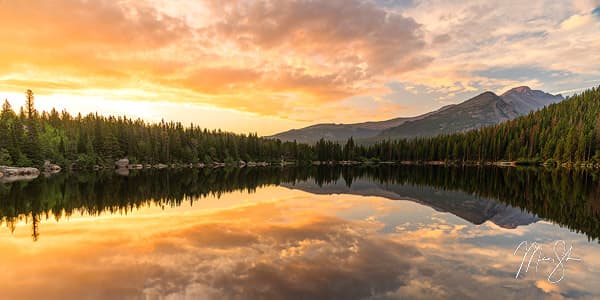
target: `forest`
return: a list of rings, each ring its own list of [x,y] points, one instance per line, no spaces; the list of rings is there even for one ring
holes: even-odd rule
[[[210,131],[191,124],[187,127],[180,123],[172,122],[148,123],[140,119],[132,119],[125,117],[106,117],[95,114],[73,116],[66,111],[59,112],[55,110],[39,113],[34,106],[34,97],[31,91],[26,92],[27,101],[19,113],[15,113],[8,101],[4,102],[0,116],[0,165],[31,166],[40,166],[45,159],[63,166],[76,165],[83,168],[98,165],[111,165],[116,160],[126,157],[133,163],[143,164],[170,163],[224,162],[249,161],[280,161],[282,157],[295,160],[309,160],[309,146],[260,138],[256,134],[240,135],[216,130]]]
[[[0,113],[0,165],[27,166],[40,166],[45,159],[63,166],[91,167],[95,165],[111,165],[116,160],[126,157],[133,163],[143,164],[172,163],[207,163],[220,162],[234,164],[240,160],[251,161],[279,162],[283,160],[301,163],[316,161],[368,161],[373,162],[426,161],[481,162],[512,161],[543,162],[600,162],[600,87],[589,89],[562,102],[548,106],[537,112],[497,125],[462,133],[443,135],[435,137],[397,140],[385,140],[372,144],[363,144],[351,138],[344,143],[321,140],[313,145],[262,138],[255,133],[237,134],[215,130],[203,129],[196,124],[185,125],[178,122],[149,123],[139,119],[91,114],[74,116],[65,111],[38,112],[35,108],[33,91],[26,91],[26,103],[17,114],[6,99]]]
[[[438,136],[431,138],[419,138],[411,140],[382,141],[363,150],[362,155],[390,161],[404,160],[413,161],[443,161],[447,160],[469,162],[523,161],[528,162],[591,162],[600,163],[600,86],[573,96],[561,102],[547,106],[540,110],[504,123],[462,133]]]

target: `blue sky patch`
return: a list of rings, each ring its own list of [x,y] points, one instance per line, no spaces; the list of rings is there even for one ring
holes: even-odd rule
[[[412,0],[377,0],[375,1],[378,6],[389,7],[401,7],[405,8],[406,7],[410,7],[414,5],[414,1]]]

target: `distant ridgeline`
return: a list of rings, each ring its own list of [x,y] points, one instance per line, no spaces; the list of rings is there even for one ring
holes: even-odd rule
[[[56,111],[38,113],[33,107],[33,94],[28,94],[28,105],[17,114],[13,111],[8,102],[4,103],[0,116],[0,165],[39,166],[46,159],[64,166],[74,164],[81,167],[90,167],[94,165],[111,165],[115,160],[125,157],[137,164],[214,162],[235,163],[240,160],[247,161],[279,161],[284,160],[301,162],[320,161],[437,161],[488,162],[499,161],[600,162],[600,87],[588,90],[559,103],[549,105],[541,110],[507,122],[462,133],[411,139],[387,140],[367,145],[357,144],[353,138],[344,143],[321,140],[312,145],[262,138],[255,134],[243,135],[203,129],[193,125],[187,127],[175,122],[153,124],[121,117],[104,117],[93,114],[75,117],[65,112],[60,113]]]
[[[374,186],[367,188],[370,194],[376,187],[388,195],[404,188],[417,187],[430,187],[445,191],[457,191],[472,195],[470,201],[449,200],[447,212],[457,215],[481,214],[481,207],[471,205],[480,201],[489,207],[489,198],[523,209],[540,217],[585,234],[592,240],[600,239],[600,181],[597,175],[590,171],[571,169],[423,166],[410,166],[398,167],[384,165],[379,166],[331,166],[199,169],[147,170],[134,171],[127,176],[119,176],[109,171],[96,172],[66,173],[48,177],[41,177],[33,181],[0,184],[0,220],[14,231],[16,222],[25,220],[32,224],[34,240],[39,236],[38,224],[41,219],[51,216],[57,220],[75,214],[98,215],[102,213],[125,213],[138,208],[153,205],[165,207],[187,205],[208,196],[216,196],[237,191],[252,192],[261,187],[273,185],[287,185],[292,186],[313,182],[315,187],[341,182],[350,189],[356,181],[372,182]],[[416,199],[419,203],[427,205],[427,188],[415,188],[416,194],[398,196],[402,199]]]
[[[463,133],[444,135],[431,138],[419,138],[411,140],[383,141],[368,149],[384,160],[417,160],[430,161],[447,160],[470,161],[518,161],[595,162],[600,162],[600,86],[583,92],[559,103],[549,105],[540,110],[518,118],[497,125],[485,127]]]

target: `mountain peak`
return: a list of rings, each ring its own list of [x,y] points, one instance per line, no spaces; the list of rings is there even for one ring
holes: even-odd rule
[[[526,94],[531,92],[532,91],[530,87],[526,86],[520,86],[511,89],[504,93],[503,95],[506,95],[511,93],[515,93]]]
[[[559,95],[553,95],[540,90],[533,90],[527,86],[520,86],[510,89],[500,96],[490,91],[484,92],[461,103],[446,106],[435,111],[412,118],[398,118],[385,121],[348,124],[319,124],[295,130],[286,131],[270,137],[287,141],[314,143],[321,138],[344,142],[351,136],[356,140],[371,141],[393,138],[408,138],[432,136],[462,132],[481,127],[495,124],[521,116],[540,109],[548,105],[562,101],[563,97]]]

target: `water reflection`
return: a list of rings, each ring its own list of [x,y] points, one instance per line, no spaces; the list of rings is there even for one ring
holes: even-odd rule
[[[189,170],[148,170],[133,172],[126,176],[117,176],[112,173],[63,174],[58,176],[38,179],[34,181],[0,184],[0,218],[13,230],[17,222],[31,222],[33,239],[37,239],[39,235],[38,222],[49,215],[57,219],[79,212],[91,215],[106,213],[126,213],[137,208],[152,205],[163,207],[177,207],[188,201],[192,204],[208,196],[218,196],[236,191],[254,192],[257,188],[280,185],[318,194],[348,193],[369,196],[380,196],[390,199],[408,199],[444,212],[449,212],[474,224],[481,224],[489,220],[502,227],[512,228],[537,222],[541,217],[586,235],[593,240],[600,238],[600,181],[595,174],[579,170],[545,170],[526,168],[489,168],[424,166],[381,167],[248,168]]]
[[[205,199],[207,205],[222,201],[239,205],[219,210],[191,210],[175,209],[156,214],[151,211],[126,217],[89,218],[63,223],[44,223],[45,237],[32,244],[28,235],[16,233],[10,240],[1,235],[0,254],[5,272],[0,272],[0,287],[4,296],[10,299],[325,299],[474,299],[485,297],[492,299],[563,297],[593,298],[600,295],[597,279],[600,274],[597,245],[576,238],[576,233],[560,232],[561,237],[575,240],[575,248],[586,264],[569,265],[566,279],[559,285],[548,284],[542,274],[529,274],[518,281],[513,278],[519,258],[511,256],[515,241],[536,237],[543,242],[556,238],[550,224],[537,223],[531,226],[505,229],[488,222],[478,226],[415,203],[351,195],[313,195],[280,187],[266,187],[253,194],[226,194],[220,199],[210,196]],[[393,231],[382,233],[384,227],[394,227]]]
[[[594,174],[579,171],[487,168],[397,167],[386,166],[375,168],[263,168],[203,170],[160,170],[132,172],[126,178],[109,173],[69,174],[26,182],[0,185],[0,214],[12,230],[0,231],[0,298],[13,299],[420,299],[522,299],[563,298],[596,299],[600,297],[600,246],[587,240],[598,237],[598,180]],[[548,245],[559,239],[573,243],[574,255],[583,259],[582,263],[568,263],[564,280],[555,286],[546,280],[551,265],[542,265],[537,273],[531,271],[518,280],[514,278],[521,258],[512,254],[518,243],[526,240]],[[28,227],[33,228],[35,238],[42,231],[38,241],[32,242]]]

